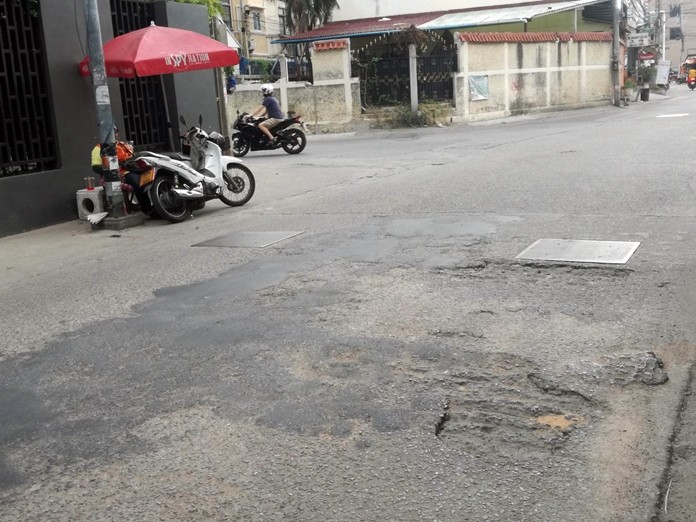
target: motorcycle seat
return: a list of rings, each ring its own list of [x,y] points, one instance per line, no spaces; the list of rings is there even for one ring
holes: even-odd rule
[[[185,155],[181,153],[175,152],[162,152],[161,154],[172,159],[174,159],[180,161],[189,161],[191,160],[190,156]]]
[[[152,152],[150,151],[142,151],[137,153],[134,159],[136,159],[140,157],[149,157],[165,159],[172,159],[165,155],[166,154]]]

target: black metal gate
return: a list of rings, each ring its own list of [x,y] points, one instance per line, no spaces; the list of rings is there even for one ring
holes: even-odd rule
[[[120,87],[125,129],[121,137],[133,141],[136,149],[159,150],[165,150],[169,148],[169,128],[161,75],[141,78],[120,80]],[[131,31],[147,27],[154,18],[154,7],[152,3],[135,0],[111,0],[112,19],[114,36],[119,36]]]
[[[394,105],[408,103],[410,99],[410,81],[409,58],[405,56],[379,56],[378,51],[360,53],[354,60],[352,74],[360,78],[361,102],[363,107]],[[452,73],[457,71],[457,58],[456,45],[440,45],[437,50],[437,54],[426,54],[417,57],[418,101],[431,100],[435,101],[452,100],[454,94]]]
[[[0,0],[0,178],[54,169],[58,163],[54,116],[50,106],[47,69],[45,59],[45,48],[38,0]]]
[[[435,100],[440,101],[453,99],[453,81],[452,74],[456,69],[456,53],[444,54],[418,57],[417,64],[417,71],[419,100]]]
[[[360,77],[360,89],[363,107],[396,105],[410,101],[409,62],[408,57],[369,57],[360,62],[354,62],[352,75]]]

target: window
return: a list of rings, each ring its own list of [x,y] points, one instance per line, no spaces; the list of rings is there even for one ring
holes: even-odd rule
[[[226,26],[230,28],[232,27],[231,13],[230,0],[221,0],[221,13],[220,15]]]
[[[258,12],[253,12],[252,16],[253,30],[256,31],[261,31],[261,14]]]
[[[279,34],[284,35],[288,34],[287,33],[286,20],[285,8],[283,7],[279,7],[278,10],[279,30]]]
[[[53,103],[47,94],[50,90],[49,75],[44,48],[42,23],[37,2],[0,1],[0,37],[2,41],[0,56],[0,139],[0,178],[54,169],[58,166],[57,145],[53,120]]]

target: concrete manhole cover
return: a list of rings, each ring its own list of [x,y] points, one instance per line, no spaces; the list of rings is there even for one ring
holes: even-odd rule
[[[239,247],[262,248],[278,242],[301,234],[304,231],[270,231],[252,232],[238,231],[192,245],[193,246],[218,247]]]
[[[596,263],[626,264],[641,243],[639,242],[604,241],[586,240],[571,240],[542,238],[536,241],[515,257],[519,259]]]

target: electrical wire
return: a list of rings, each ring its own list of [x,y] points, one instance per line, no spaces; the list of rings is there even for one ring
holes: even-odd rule
[[[82,43],[82,40],[80,36],[79,26],[78,22],[77,13],[77,1],[79,0],[74,0],[74,4],[73,6],[75,25],[76,33],[78,41],[79,44],[82,51],[83,57],[83,58],[87,57],[87,52],[86,54],[85,48]]]

